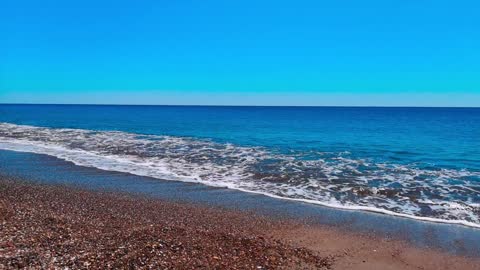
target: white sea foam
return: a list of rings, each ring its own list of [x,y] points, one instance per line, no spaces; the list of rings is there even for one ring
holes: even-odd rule
[[[387,163],[377,163],[365,159],[351,158],[351,153],[329,153],[319,152],[313,159],[310,152],[307,159],[302,151],[286,154],[267,149],[256,147],[244,147],[189,138],[166,136],[142,135],[116,131],[112,132],[72,129],[56,129],[0,123],[0,149],[37,153],[51,155],[78,165],[98,168],[104,170],[116,171],[168,180],[193,182],[219,187],[225,187],[279,198],[306,202],[339,208],[377,212],[429,221],[454,223],[480,228],[480,172],[440,168],[422,168],[417,166]]]

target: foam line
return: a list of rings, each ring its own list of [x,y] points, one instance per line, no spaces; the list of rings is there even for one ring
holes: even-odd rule
[[[144,135],[121,132],[109,132],[74,129],[56,129],[0,123],[0,149],[50,155],[73,163],[80,166],[92,167],[108,171],[116,171],[166,180],[200,183],[210,186],[228,188],[246,192],[260,194],[275,198],[320,205],[339,209],[367,211],[430,222],[457,224],[471,227],[480,228],[480,218],[478,214],[478,181],[467,180],[472,178],[479,179],[479,172],[439,168],[435,170],[429,170],[398,164],[380,163],[376,164],[368,160],[349,158],[350,153],[335,153],[329,156],[324,153],[317,158],[308,160],[297,158],[302,154],[287,155],[273,152],[269,149],[222,144],[190,138]],[[419,190],[421,197],[411,201],[407,195]],[[459,194],[467,198],[465,201],[449,197],[450,194]],[[463,181],[463,185],[449,185],[449,180]],[[435,196],[428,196],[430,192],[435,192]],[[376,186],[371,186],[372,181],[376,181]],[[391,188],[391,184],[396,184],[395,188]],[[428,208],[429,212],[421,212]],[[368,166],[368,170],[361,169]]]

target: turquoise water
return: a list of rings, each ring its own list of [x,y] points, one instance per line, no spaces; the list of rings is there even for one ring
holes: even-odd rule
[[[480,226],[480,109],[472,108],[359,108],[337,107],[206,107],[184,106],[77,106],[55,105],[0,105],[0,149],[48,154],[81,165],[112,171],[118,171],[170,180],[193,182],[259,193],[274,197],[298,200],[342,208],[365,210],[429,220]]]

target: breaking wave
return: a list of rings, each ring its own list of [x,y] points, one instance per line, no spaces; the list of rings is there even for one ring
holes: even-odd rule
[[[168,180],[192,182],[218,187],[225,187],[280,198],[301,201],[339,208],[372,211],[429,221],[461,224],[474,227],[480,227],[480,171],[444,168],[414,164],[398,164],[355,158],[348,152],[337,153],[316,151],[291,151],[287,153],[262,147],[247,147],[192,138],[138,134],[114,131],[101,131],[74,129],[59,129],[0,123],[0,148],[2,149],[51,155],[78,165],[98,168],[104,170],[116,171]]]

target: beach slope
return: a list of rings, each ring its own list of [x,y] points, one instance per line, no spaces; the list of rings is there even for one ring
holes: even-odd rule
[[[219,269],[440,269],[479,269],[480,263],[477,259],[461,257],[430,250],[418,249],[396,241],[338,231],[333,228],[310,225],[282,219],[273,220],[250,213],[213,208],[197,205],[171,202],[124,194],[88,191],[69,187],[34,184],[13,179],[0,179],[0,269],[33,268],[50,268],[59,267],[100,269],[111,268]]]

